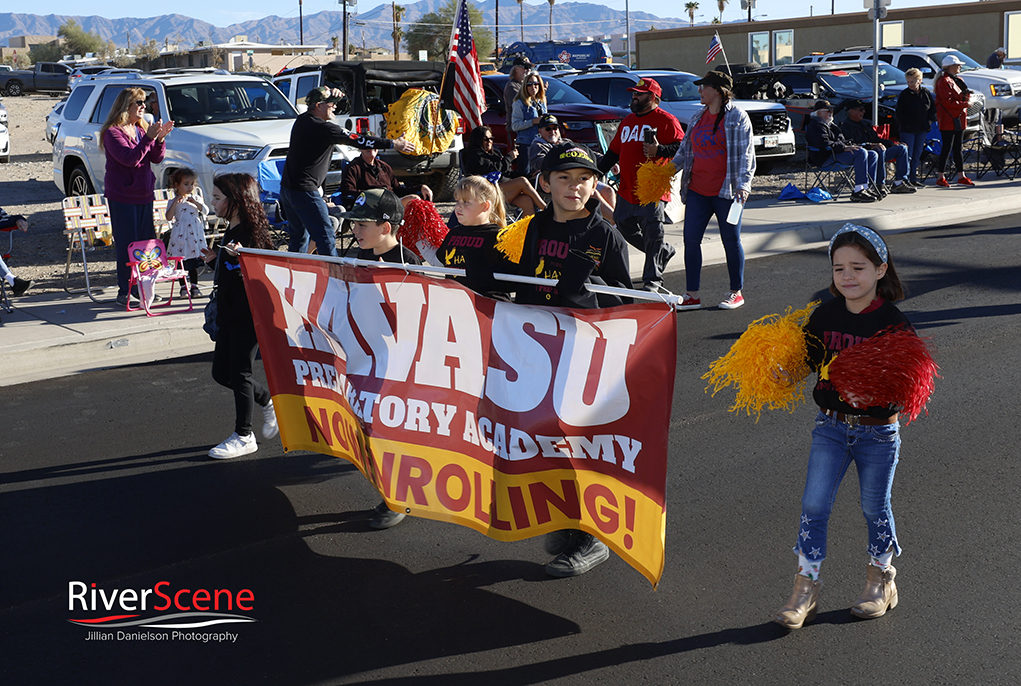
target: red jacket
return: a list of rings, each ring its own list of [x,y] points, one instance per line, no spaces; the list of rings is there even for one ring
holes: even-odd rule
[[[960,120],[960,130],[964,130],[967,125],[968,96],[957,84],[955,80],[943,71],[934,84],[938,127],[941,131],[954,131],[954,119]]]

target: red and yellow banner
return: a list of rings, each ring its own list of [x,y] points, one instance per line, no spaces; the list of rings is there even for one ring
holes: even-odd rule
[[[241,262],[284,447],[314,451],[347,459],[359,468],[391,507],[413,515],[465,525],[498,540],[519,540],[566,528],[580,529],[595,535],[655,584],[663,572],[665,535],[665,481],[676,345],[675,311],[666,304],[643,304],[596,310],[533,307],[494,301],[467,290],[455,281],[414,274],[395,268],[365,268],[294,255],[245,252]]]

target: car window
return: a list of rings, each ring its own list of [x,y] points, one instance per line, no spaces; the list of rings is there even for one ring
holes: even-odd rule
[[[574,81],[572,85],[577,91],[595,103],[607,104],[608,100],[608,89],[609,85],[606,79],[598,78],[600,79],[579,79]]]
[[[624,78],[608,78],[608,92],[606,104],[616,107],[620,107],[625,108],[629,107],[631,100],[631,93],[626,90],[636,84],[633,80]]]
[[[77,120],[90,96],[95,87],[94,85],[87,85],[76,88],[70,95],[64,108],[63,117],[67,120],[72,121]]]
[[[676,75],[664,75],[656,76],[655,79],[660,85],[663,91],[662,100],[670,102],[700,100],[698,86],[694,85],[694,81],[698,79],[697,76],[686,74],[678,74]],[[629,106],[625,103],[624,107]]]
[[[857,61],[862,58],[858,55],[832,55],[826,57],[824,61],[829,62],[838,62],[853,61]]]
[[[555,104],[571,103],[590,104],[593,102],[573,88],[564,84],[558,80],[554,79],[545,79],[546,87],[547,104]]]
[[[931,72],[934,70],[928,60],[921,56],[910,54],[902,54],[900,58],[898,66],[902,71],[906,71],[912,68],[916,68],[920,70],[927,70]]]
[[[289,98],[289,94],[291,82],[290,78],[286,78],[278,81],[274,82],[274,85],[282,92],[284,96]]]
[[[831,92],[847,97],[856,97],[860,98],[871,97],[873,88],[871,80],[867,75],[860,71],[833,71],[819,74],[819,79]]]
[[[89,121],[94,124],[103,124],[120,92],[129,87],[127,84],[114,84],[106,87],[101,94],[99,102],[97,106],[93,111]],[[142,88],[146,93],[147,98],[153,93],[153,89],[149,88]],[[77,87],[73,93],[77,93],[79,89]]]
[[[888,54],[880,53],[879,56],[879,60],[888,64],[892,65],[894,61],[892,54]]]
[[[303,100],[308,93],[319,85],[319,72],[304,75],[298,78],[296,82],[296,87],[295,94],[296,98]]]
[[[260,81],[220,81],[167,86],[167,99],[170,115],[176,126],[187,126],[257,120],[294,119],[297,115],[296,110],[271,83]]]
[[[882,88],[897,87],[907,87],[907,82],[903,71],[881,61],[879,64],[879,83]],[[862,63],[862,70],[871,78],[873,72],[872,63]]]
[[[799,93],[807,93],[812,92],[813,80],[810,75],[802,73],[790,73],[784,75],[781,80],[786,89],[786,93],[790,94]]]

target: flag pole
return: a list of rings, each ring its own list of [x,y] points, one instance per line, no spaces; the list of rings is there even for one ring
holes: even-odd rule
[[[714,31],[716,38],[719,43],[727,68],[727,72],[733,79],[733,75],[725,49],[723,46],[722,40],[719,35],[718,31]]]
[[[440,101],[442,106],[445,84],[451,62],[450,55],[454,48],[454,39],[459,21],[459,17],[462,5],[458,5],[458,10],[454,15],[450,38],[448,42],[448,49],[445,55],[445,65],[439,91]],[[453,108],[453,102],[449,105]]]

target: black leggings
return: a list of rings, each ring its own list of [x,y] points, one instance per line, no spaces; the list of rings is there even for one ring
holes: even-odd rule
[[[938,171],[942,174],[944,174],[948,157],[952,149],[954,162],[956,166],[958,174],[963,176],[964,172],[963,156],[962,155],[963,131],[945,130],[940,130],[942,142],[940,156],[938,162]]]
[[[272,400],[268,390],[253,378],[252,372],[258,344],[254,328],[244,327],[221,327],[217,334],[212,365],[212,377],[218,384],[232,389],[234,393],[236,414],[235,431],[242,436],[251,434],[255,404],[265,406]]]

